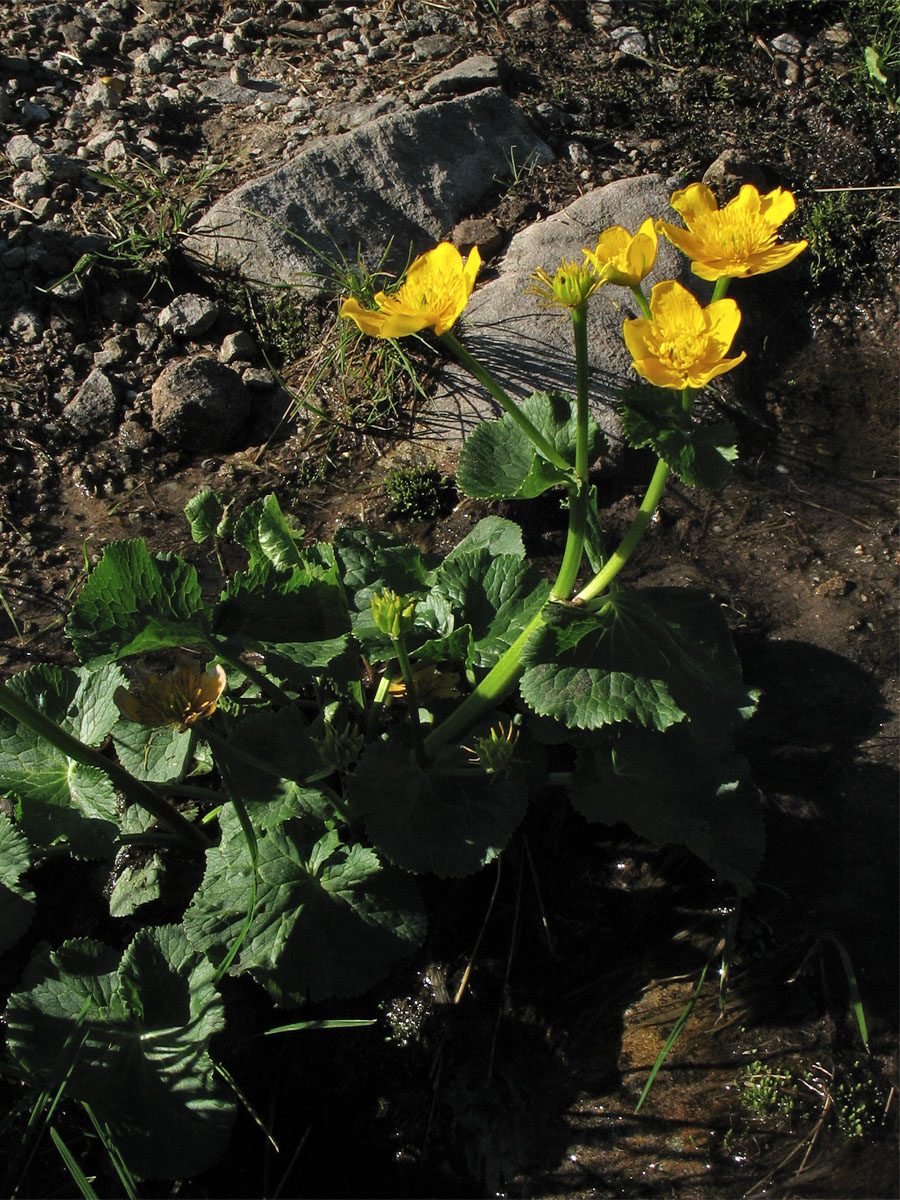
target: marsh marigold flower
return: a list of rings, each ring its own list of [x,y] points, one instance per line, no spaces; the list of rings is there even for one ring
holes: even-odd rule
[[[152,673],[130,690],[119,686],[114,694],[115,702],[123,718],[151,727],[171,724],[183,732],[198,721],[209,717],[215,710],[226,683],[226,673],[219,664],[202,672],[190,667],[181,667],[162,677]]]
[[[458,248],[448,243],[443,243],[415,259],[408,269],[400,287],[390,294],[380,291],[374,297],[376,309],[365,308],[354,298],[344,299],[339,315],[353,320],[363,333],[382,338],[398,338],[433,327],[438,336],[451,329],[468,302],[481,261],[477,247],[473,248],[464,263]]]
[[[547,307],[577,308],[583,305],[589,297],[604,281],[602,277],[596,273],[592,266],[564,260],[552,278],[542,267],[535,270],[532,275],[533,284],[530,291],[539,298],[541,304]]]
[[[583,249],[583,254],[602,280],[618,286],[635,287],[643,280],[653,267],[657,258],[658,240],[653,218],[647,218],[633,236],[622,226],[612,226],[600,234],[595,250]]]
[[[733,368],[746,357],[745,352],[732,359],[725,358],[740,324],[741,314],[736,302],[730,299],[720,299],[703,308],[693,295],[677,282],[669,280],[654,285],[649,303],[653,320],[642,318],[626,320],[623,329],[624,339],[637,373],[657,387],[678,389],[703,387],[713,378]]]
[[[692,272],[707,280],[755,275],[776,270],[790,262],[807,247],[807,240],[781,244],[776,241],[778,228],[796,208],[793,193],[777,188],[762,196],[754,185],[744,184],[737,196],[720,209],[711,190],[699,182],[672,193],[671,205],[682,217],[688,229],[683,229],[661,220],[657,222],[658,229],[674,245],[692,260]]]

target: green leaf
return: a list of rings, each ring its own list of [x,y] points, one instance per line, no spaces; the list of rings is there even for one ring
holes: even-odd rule
[[[0,814],[0,954],[14,945],[30,924],[34,913],[35,895],[30,888],[22,886],[21,878],[31,865],[30,847],[27,840],[4,814]]]
[[[199,544],[211,537],[215,537],[225,514],[227,499],[224,495],[207,488],[196,493],[187,503],[184,508],[184,513],[189,523],[193,540]]]
[[[561,606],[550,606],[545,625],[530,642],[522,658],[526,666],[520,686],[523,699],[536,713],[554,717],[570,727],[593,729],[625,720],[660,730],[687,719],[697,737],[711,739],[731,730],[755,705],[755,693],[743,686],[738,659],[721,608],[702,592],[678,588],[616,589],[598,613],[586,614]]]
[[[710,425],[701,425],[683,410],[677,393],[644,385],[638,385],[624,390],[620,395],[624,405],[621,416],[624,436],[632,447],[639,449],[651,446],[685,484],[708,490],[720,490],[729,480],[732,463],[737,459],[736,430],[730,422],[725,421]]]
[[[305,568],[304,559],[298,544],[303,541],[304,531],[291,528],[286,520],[273,493],[265,497],[263,509],[260,513],[257,531],[260,548],[269,560],[279,569]]]
[[[158,854],[153,854],[147,861],[127,866],[118,874],[109,897],[110,916],[117,918],[132,915],[140,906],[159,899],[162,893],[161,881],[164,870],[163,862]]]
[[[267,643],[314,644],[309,660],[309,665],[324,665],[344,649],[350,626],[343,589],[336,577],[329,579],[314,577],[301,567],[281,571],[267,560],[261,560],[244,572],[237,573],[223,592],[213,614],[212,624],[215,635],[227,639],[236,648],[255,648]],[[298,651],[298,665],[305,665]]]
[[[525,554],[521,528],[514,522],[498,516],[489,516],[479,521],[467,535],[449,553],[443,561],[453,560],[454,556],[468,554],[474,551],[485,550],[492,556],[509,555],[522,560]]]
[[[322,770],[321,758],[298,710],[291,707],[248,714],[239,721],[224,739],[217,743],[214,753],[215,762],[225,776],[229,794],[242,800],[255,827],[264,831],[292,816],[310,813],[323,820],[334,816],[332,807],[320,791],[305,786],[306,779]],[[252,760],[262,762],[267,769],[260,769]]]
[[[112,741],[120,764],[138,779],[162,783],[179,782],[184,779],[192,759],[193,735],[190,729],[181,732],[174,726],[148,727],[126,720],[120,720],[111,730]]]
[[[384,976],[393,963],[419,946],[425,935],[425,916],[412,879],[395,869],[383,867],[374,851],[358,846],[344,846],[334,830],[317,840],[300,821],[290,820],[264,833],[258,840],[258,884],[256,909],[231,974],[248,972],[267,988],[277,1005],[294,1007],[310,999],[359,994]],[[207,867],[203,882],[184,918],[186,934],[197,948],[220,962],[243,928],[252,898],[253,868],[246,842],[229,820],[225,820],[221,845],[207,852]]]
[[[553,486],[569,480],[569,474],[556,467],[541,456],[530,440],[507,413],[497,420],[479,424],[465,442],[460,455],[456,484],[469,496],[480,498],[532,498]],[[521,410],[566,461],[574,464],[577,425],[574,401],[563,392],[534,392],[520,404]],[[589,418],[589,463],[596,461],[607,447],[604,435],[593,418]]]
[[[204,608],[196,570],[177,556],[163,555],[151,557],[143,539],[110,543],[105,549],[101,560],[91,573],[70,615],[66,630],[81,660],[101,664],[129,655],[176,645],[205,643],[206,637]]]
[[[179,926],[140,930],[121,958],[110,948],[89,940],[69,941],[58,950],[44,952],[28,967],[20,989],[10,999],[6,1012],[9,1049],[20,1066],[44,1087],[54,1090],[65,1082],[67,1096],[89,1103],[98,1119],[109,1125],[111,1137],[133,1172],[150,1179],[178,1179],[198,1173],[216,1162],[225,1149],[236,1110],[221,1089],[208,1049],[211,1037],[224,1028],[224,1009],[215,987],[213,966],[190,948]]]
[[[470,665],[491,667],[544,603],[550,591],[550,585],[535,567],[511,555],[494,556],[487,548],[458,552],[459,548],[440,565],[435,574],[434,592],[446,597],[461,623],[471,625],[473,642]]]
[[[466,769],[461,754],[453,770],[439,765],[423,770],[412,757],[403,756],[395,742],[381,742],[368,747],[349,783],[352,816],[365,819],[367,832],[376,848],[399,867],[415,873],[432,872],[443,878],[469,875],[494,859],[504,849],[523,818],[532,786],[541,776],[531,768],[515,761],[501,775],[489,775],[475,768]]]
[[[700,747],[683,726],[661,733],[621,725],[610,738],[595,738],[581,747],[569,790],[574,807],[589,821],[613,825],[622,821],[638,835],[660,844],[684,844],[707,864],[720,879],[732,882],[741,894],[749,894],[764,851],[765,837],[761,807],[755,789],[745,783],[748,773],[745,760],[716,746]]]
[[[0,788],[17,798],[16,819],[31,842],[42,849],[64,848],[77,857],[102,858],[113,854],[118,825],[118,806],[115,791],[108,777],[99,769],[74,762],[29,728],[4,715],[0,717]],[[125,680],[116,666],[72,669],[43,663],[11,678],[6,685],[56,723],[91,747],[101,744],[117,721],[119,714],[112,700],[113,690]]]

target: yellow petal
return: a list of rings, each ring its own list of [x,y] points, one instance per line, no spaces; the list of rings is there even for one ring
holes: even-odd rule
[[[690,227],[698,218],[702,219],[705,215],[718,209],[718,204],[714,193],[705,185],[701,183],[694,183],[673,193],[670,200],[670,206],[681,215],[685,222]]]
[[[353,320],[362,332],[372,336],[384,337],[389,336],[382,332],[385,318],[383,313],[376,309],[363,308],[357,299],[351,297],[344,300],[341,305],[339,315]]]
[[[741,312],[736,302],[728,297],[709,304],[704,311],[708,329],[708,335],[720,354],[726,353],[732,344],[741,322]]]
[[[704,333],[705,327],[702,307],[695,297],[677,281],[667,280],[655,285],[651,292],[650,307],[654,322],[665,336],[673,333],[686,333],[697,335]]]

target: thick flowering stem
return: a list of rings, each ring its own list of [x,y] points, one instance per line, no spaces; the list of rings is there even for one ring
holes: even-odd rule
[[[430,759],[441,746],[463,735],[465,731],[485,714],[500,704],[516,685],[522,673],[521,659],[525,646],[532,634],[543,623],[546,604],[535,615],[487,674],[459,706],[424,739],[424,751]]]
[[[571,466],[524,414],[519,407],[490,374],[461,344],[450,331],[441,334],[441,339],[450,349],[467,370],[486,388],[501,407],[535,446],[545,459],[561,470],[571,472]]]
[[[646,493],[635,517],[620,544],[610,556],[600,571],[588,585],[579,592],[575,598],[575,603],[586,603],[604,591],[627,562],[647,528],[660,501],[669,473],[669,467],[663,460],[659,459]]]
[[[128,800],[137,804],[170,829],[183,841],[204,850],[211,844],[208,838],[176,809],[158,796],[155,791],[132,775],[118,763],[81,742],[4,684],[0,689],[0,708],[15,720],[52,745],[68,758],[83,765],[102,771]]]
[[[555,599],[567,600],[573,589],[581,566],[589,500],[588,473],[588,364],[586,305],[579,305],[570,309],[574,337],[576,368],[576,439],[575,462],[576,485],[569,488],[569,520],[567,540],[563,559],[553,591]]]

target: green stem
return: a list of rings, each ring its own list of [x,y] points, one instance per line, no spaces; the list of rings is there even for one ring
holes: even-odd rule
[[[640,285],[636,284],[630,288],[644,317],[649,320],[653,320],[651,309]]]
[[[536,447],[545,459],[561,470],[571,473],[571,466],[526,416],[496,380],[489,373],[461,344],[449,331],[439,336],[464,366],[490,393],[507,414]]]
[[[554,598],[566,600],[570,597],[581,567],[589,498],[588,475],[588,460],[589,456],[588,433],[589,410],[588,405],[588,360],[586,304],[571,309],[576,365],[576,440],[575,461],[576,485],[568,488],[569,516],[567,540],[563,558],[553,590]]]
[[[209,643],[211,651],[227,665],[241,672],[258,686],[261,692],[279,704],[287,706],[294,703],[293,699],[284,692],[281,687],[268,678],[262,671],[241,659],[230,654],[221,644],[214,640]]]
[[[579,592],[575,598],[575,603],[585,603],[603,592],[627,562],[649,524],[661,498],[669,473],[669,467],[663,460],[659,459],[646,493],[635,517],[620,544],[605,563],[601,570],[588,585]]]
[[[211,844],[205,835],[176,809],[156,794],[148,785],[137,779],[118,763],[85,744],[67,732],[4,684],[0,689],[0,709],[52,745],[68,758],[83,765],[102,771],[128,800],[137,804],[177,834],[179,839],[205,851]]]
[[[731,281],[731,277],[720,277],[716,282],[712,296],[711,303],[722,299],[726,294]]]
[[[417,759],[420,766],[425,766],[426,758],[418,709],[418,701],[411,663],[405,645],[403,636],[392,638],[406,690],[407,709],[414,732]]]
[[[485,713],[498,705],[509,693],[517,683],[522,673],[521,658],[524,648],[532,633],[543,623],[546,603],[536,614],[477,686],[450,715],[425,738],[424,749],[429,759],[444,744],[460,736]]]

